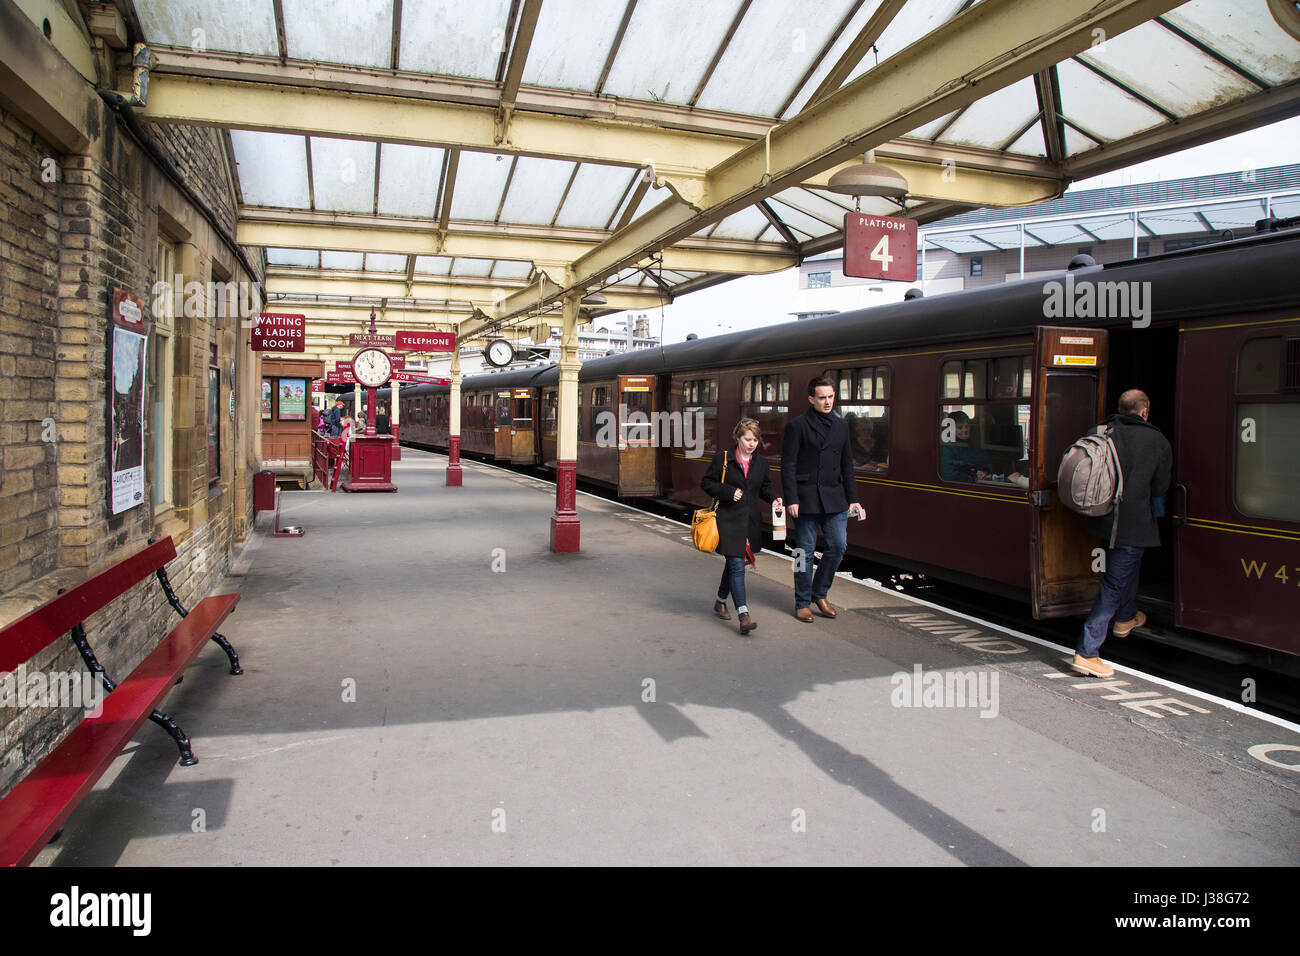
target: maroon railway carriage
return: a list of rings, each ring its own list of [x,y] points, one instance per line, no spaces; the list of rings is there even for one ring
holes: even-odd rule
[[[1153,622],[1298,655],[1300,641],[1293,622],[1300,609],[1300,294],[1292,276],[1300,255],[1300,229],[1169,254],[792,324],[786,324],[589,361],[579,372],[579,476],[632,496],[663,495],[688,504],[708,503],[698,483],[716,447],[731,447],[731,429],[742,416],[757,419],[779,488],[783,424],[806,409],[807,381],[824,373],[837,384],[837,410],[849,423],[859,492],[868,518],[849,524],[849,550],[858,556],[1026,600],[1040,618],[1086,613],[1096,591],[1098,542],[1056,498],[1055,475],[1064,448],[1114,409],[1120,391],[1139,386],[1152,397],[1151,419],[1174,444],[1174,484],[1160,528],[1165,547],[1148,551],[1142,571],[1141,604]],[[558,372],[552,367],[533,374],[537,463],[554,467]],[[477,375],[465,381],[465,402],[489,388]],[[964,417],[970,421],[970,439],[953,442],[952,425]]]

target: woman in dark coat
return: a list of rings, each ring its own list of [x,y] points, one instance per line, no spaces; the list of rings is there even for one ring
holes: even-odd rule
[[[718,501],[716,520],[719,537],[716,553],[725,557],[725,564],[713,612],[724,620],[731,620],[725,604],[730,594],[737,608],[740,633],[746,634],[757,626],[750,616],[746,603],[744,573],[744,563],[755,564],[751,542],[761,543],[761,523],[755,504],[760,499],[784,507],[780,498],[773,500],[768,460],[755,452],[760,440],[760,424],[754,419],[742,419],[732,432],[737,442],[735,449],[716,452],[701,482],[702,489]]]

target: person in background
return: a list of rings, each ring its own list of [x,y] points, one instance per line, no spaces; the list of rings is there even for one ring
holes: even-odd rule
[[[341,425],[344,406],[344,401],[340,398],[335,401],[334,405],[325,416],[325,421],[328,427],[328,433],[330,437],[340,437],[341,433]]]
[[[313,432],[319,431],[321,427],[323,417],[319,409],[313,405],[311,409],[311,428]]]
[[[742,419],[732,431],[737,443],[733,451],[717,451],[701,482],[702,489],[717,501],[716,519],[719,541],[716,553],[725,557],[725,562],[713,612],[723,620],[731,620],[725,601],[729,595],[736,606],[740,633],[744,635],[756,628],[747,606],[744,576],[745,563],[754,564],[753,542],[761,548],[761,524],[755,504],[758,499],[783,507],[782,499],[773,500],[768,460],[756,452],[761,436],[760,423],[753,419]]]
[[[1123,476],[1124,493],[1117,515],[1111,514],[1086,519],[1087,531],[1109,543],[1113,522],[1119,521],[1114,546],[1105,550],[1105,569],[1099,593],[1078,641],[1072,664],[1075,670],[1104,679],[1113,676],[1114,669],[1099,658],[1099,652],[1114,618],[1114,635],[1122,638],[1146,623],[1146,615],[1137,609],[1136,601],[1144,549],[1161,545],[1153,500],[1165,496],[1171,483],[1172,447],[1161,431],[1149,422],[1150,400],[1143,391],[1131,388],[1119,397],[1116,414],[1108,420]]]
[[[847,546],[847,522],[849,515],[860,516],[865,514],[859,502],[848,424],[832,411],[836,395],[833,383],[822,375],[808,382],[809,409],[785,425],[782,452],[782,484],[790,517],[795,520],[795,557],[794,564],[795,618],[804,623],[814,622],[810,604],[814,604],[823,617],[834,618],[838,613],[829,602],[828,593]],[[814,579],[812,566],[819,528],[826,541]]]
[[[386,406],[381,403],[377,408],[375,430],[377,435],[391,435],[391,425]]]

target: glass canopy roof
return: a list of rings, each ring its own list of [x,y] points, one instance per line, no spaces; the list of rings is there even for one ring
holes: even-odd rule
[[[795,117],[836,89],[876,69],[976,5],[975,0],[663,0],[406,0],[133,0],[138,28],[162,60],[159,73],[230,78],[257,67],[300,87],[348,88],[371,94],[476,106],[499,96],[498,125],[518,115],[577,115],[597,107],[632,128],[691,130],[734,151]],[[472,291],[494,283],[507,294],[549,276],[677,196],[651,179],[642,156],[578,158],[569,143],[547,155],[513,150],[507,140],[490,149],[420,131],[419,144],[359,136],[323,122],[308,135],[231,122],[228,139],[238,177],[240,224],[302,227],[285,241],[258,240],[278,290],[311,277],[373,276],[393,283],[392,299],[420,301],[420,283],[442,282],[434,302],[459,301],[445,286],[466,279]],[[936,160],[947,149],[976,153],[988,169],[1014,163],[1051,171],[1077,159],[1102,172],[1115,147],[1163,133],[1163,151],[1177,149],[1182,123],[1288,90],[1300,80],[1300,43],[1275,22],[1263,1],[1192,0],[1119,35],[1102,38],[1089,49],[916,128],[886,150]],[[664,299],[769,262],[791,263],[842,244],[842,226],[855,201],[824,188],[825,178],[786,189],[704,226],[649,267],[620,270],[610,287]],[[862,211],[932,220],[983,204],[910,193],[904,201],[862,199]],[[1187,231],[1191,215],[1171,211],[1141,219],[1152,234]],[[1253,215],[1247,204],[1204,211],[1216,229]],[[1045,225],[1025,242],[1071,242],[1073,225]],[[983,231],[970,243],[1019,244],[1020,236]],[[452,236],[474,255],[444,254]],[[342,284],[360,302],[376,293]],[[322,296],[319,285],[302,284],[302,295]]]

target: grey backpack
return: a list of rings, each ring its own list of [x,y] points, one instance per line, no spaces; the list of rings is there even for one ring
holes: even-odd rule
[[[1064,454],[1058,472],[1058,494],[1062,503],[1071,510],[1088,517],[1096,517],[1114,513],[1109,546],[1113,548],[1117,536],[1119,507],[1123,497],[1123,475],[1111,426],[1102,426],[1096,433],[1084,436],[1070,446]]]

